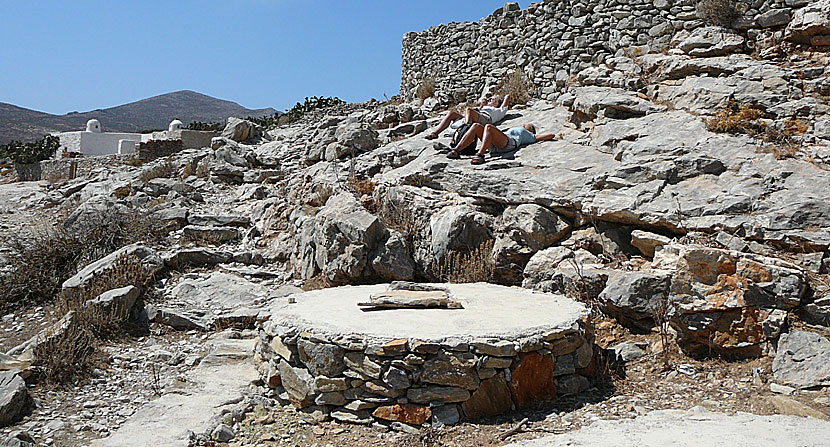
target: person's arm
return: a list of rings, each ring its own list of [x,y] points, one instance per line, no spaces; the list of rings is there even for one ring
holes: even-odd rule
[[[504,99],[500,107],[506,109],[509,108],[510,102],[510,95],[508,94],[506,95],[505,95]]]
[[[489,88],[489,84],[485,83],[479,99],[479,103],[481,107],[483,107],[487,105],[486,103],[487,95]]]
[[[556,139],[554,134],[540,134],[535,136],[537,142],[538,141],[548,141]]]

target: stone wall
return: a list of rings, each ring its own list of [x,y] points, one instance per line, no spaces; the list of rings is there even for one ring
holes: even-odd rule
[[[585,68],[599,64],[619,51],[636,54],[666,50],[674,34],[683,30],[690,30],[706,25],[697,15],[697,0],[544,0],[521,10],[517,3],[509,3],[481,21],[443,24],[418,33],[410,32],[403,37],[401,95],[408,100],[414,98],[422,78],[436,81],[439,99],[476,99],[486,82],[494,86],[505,75],[520,68],[537,88],[537,96],[549,98],[565,88],[570,78]],[[809,0],[757,0],[737,3],[745,13],[734,27],[743,30],[781,27],[788,22],[793,9],[807,4]]]
[[[122,165],[127,163],[135,157],[131,154],[126,155],[112,155],[57,159],[42,161],[39,164],[39,179],[52,180],[68,179],[85,176],[95,170],[107,166],[111,166]]]
[[[577,326],[548,333],[542,336],[516,341],[490,339],[471,343],[460,341],[433,342],[420,340],[400,339],[375,344],[356,334],[334,340],[309,333],[282,332],[277,324],[267,324],[261,331],[256,353],[263,382],[271,388],[284,391],[284,396],[299,409],[319,410],[338,421],[365,424],[380,421],[420,425],[430,421],[451,425],[463,420],[474,421],[536,406],[557,397],[577,394],[589,388],[595,367],[593,327],[580,321]]]

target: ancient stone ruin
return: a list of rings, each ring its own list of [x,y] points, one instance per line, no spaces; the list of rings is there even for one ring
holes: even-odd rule
[[[398,309],[363,311],[357,305],[369,295],[382,292],[387,285],[347,287],[322,290],[293,296],[272,306],[260,332],[257,354],[266,383],[273,388],[283,386],[292,404],[302,410],[314,405],[340,421],[367,424],[375,419],[421,425],[429,421],[451,424],[464,420],[474,421],[533,406],[559,396],[576,394],[589,388],[594,366],[593,329],[587,321],[588,308],[565,297],[485,284],[453,284],[445,286],[450,294],[463,305],[463,309]]]

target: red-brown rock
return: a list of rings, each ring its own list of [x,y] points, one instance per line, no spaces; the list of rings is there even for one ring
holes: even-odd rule
[[[495,376],[482,382],[479,387],[468,400],[461,405],[465,415],[468,420],[476,420],[503,414],[511,411],[514,406],[510,389],[502,373],[500,373]]]
[[[556,395],[556,389],[554,373],[554,359],[549,355],[543,355],[536,353],[530,353],[523,356],[519,365],[513,369],[510,387],[513,399],[518,408],[526,408],[542,402],[554,399]]]
[[[372,414],[374,417],[390,421],[400,422],[412,425],[421,425],[428,421],[432,415],[430,407],[408,404],[403,405],[395,405],[378,407]]]

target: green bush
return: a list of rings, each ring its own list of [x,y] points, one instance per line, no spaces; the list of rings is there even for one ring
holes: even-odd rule
[[[223,129],[222,123],[216,122],[212,122],[208,123],[199,121],[193,121],[185,127],[189,130],[202,131],[219,131]]]
[[[251,117],[245,119],[265,128],[272,128],[284,124],[290,124],[299,120],[306,114],[315,110],[325,109],[331,107],[345,104],[345,102],[337,97],[323,97],[315,96],[310,98],[306,97],[303,103],[297,102],[294,107],[282,114],[278,112],[270,116],[257,118]]]
[[[6,158],[20,164],[30,164],[45,160],[52,158],[60,147],[60,141],[58,137],[49,135],[40,140],[30,143],[23,143],[19,141],[13,141],[5,145],[0,146],[0,158]]]

